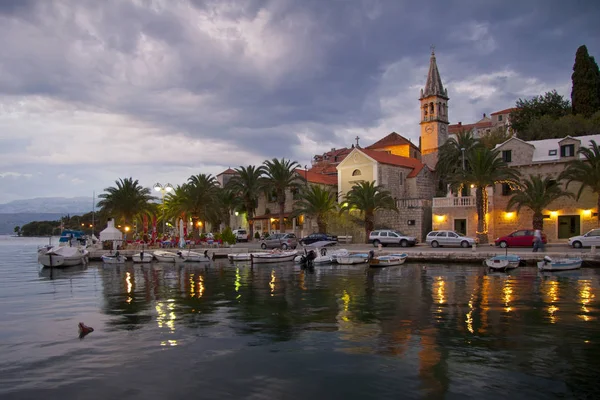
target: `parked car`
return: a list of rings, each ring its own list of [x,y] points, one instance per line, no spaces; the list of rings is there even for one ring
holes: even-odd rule
[[[233,232],[234,236],[235,234],[236,242],[248,242],[248,233],[246,229],[236,229],[238,230],[234,230]]]
[[[336,241],[338,240],[337,236],[325,234],[323,233],[313,233],[299,240],[300,244],[305,245],[309,245],[316,242],[323,241]]]
[[[459,246],[464,248],[471,247],[477,243],[477,240],[474,238],[468,237],[454,231],[444,230],[434,231],[428,233],[426,239],[426,243],[430,245],[435,248],[441,246]]]
[[[261,249],[274,248],[280,248],[284,250],[290,249],[295,249],[298,243],[297,238],[294,233],[277,233],[269,236],[261,241]]]
[[[600,229],[593,229],[583,235],[571,237],[568,241],[568,244],[574,248],[588,247],[595,246],[600,246]]]
[[[510,247],[532,247],[534,240],[534,229],[521,229],[513,232],[508,235],[500,237],[495,240],[495,245],[503,248]],[[547,243],[547,239],[546,235],[542,231],[542,241],[545,245]]]
[[[376,247],[378,247],[380,243],[382,246],[386,246],[390,244],[394,244],[399,245],[403,247],[413,246],[419,241],[414,237],[408,236],[399,231],[393,230],[376,230],[371,232],[370,232],[368,241]]]

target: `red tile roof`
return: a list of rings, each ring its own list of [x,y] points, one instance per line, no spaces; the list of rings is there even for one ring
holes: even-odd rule
[[[490,115],[508,114],[512,112],[517,110],[517,108],[508,108],[503,110],[491,113]]]
[[[396,145],[405,145],[407,144],[418,150],[418,147],[410,141],[394,131],[383,138],[371,145],[365,148],[370,149],[378,149]]]
[[[228,168],[228,169],[224,171],[217,175],[218,176],[226,174],[233,175],[238,173],[234,170],[230,168]]]
[[[314,171],[313,169],[307,170],[297,168],[296,171],[299,175],[306,179],[310,183],[330,185],[337,185],[338,182],[337,175],[328,175]]]
[[[390,154],[385,152],[365,149],[358,149],[362,152],[368,156],[374,159],[378,162],[384,164],[406,167],[412,169],[411,173],[406,177],[414,177],[423,169],[425,165],[420,161],[416,159]]]

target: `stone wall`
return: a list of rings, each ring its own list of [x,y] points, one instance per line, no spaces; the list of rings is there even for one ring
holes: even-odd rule
[[[521,140],[516,138],[512,138],[496,149],[500,152],[500,156],[502,151],[509,150],[511,151],[511,162],[508,163],[509,166],[515,166],[522,165],[531,164],[535,148],[531,145]]]

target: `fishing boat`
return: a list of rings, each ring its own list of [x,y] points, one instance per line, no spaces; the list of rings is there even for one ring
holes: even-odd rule
[[[265,254],[270,254],[267,252],[259,252],[255,253],[231,253],[227,255],[229,261],[234,262],[239,262],[250,261],[252,256],[254,255]]]
[[[119,254],[118,250],[114,255],[103,255],[101,256],[103,264],[123,264],[127,261],[127,257]]]
[[[193,262],[200,263],[210,262],[211,258],[208,255],[208,250],[206,250],[202,253],[194,252],[190,250],[186,251],[185,250],[179,251],[177,253],[178,258],[175,261]]]
[[[487,258],[484,262],[485,265],[492,270],[497,271],[506,271],[517,268],[520,265],[521,259],[518,255],[512,254],[507,254],[503,255],[497,255],[493,257]]]
[[[367,263],[370,257],[368,253],[353,253],[355,254],[350,254],[346,256],[338,256],[337,259],[337,263],[343,265],[349,265]]]
[[[86,264],[89,253],[85,248],[81,247],[60,246],[56,247],[51,246],[47,246],[38,250],[38,262],[47,267],[61,267],[74,266],[84,264]]]
[[[583,260],[580,258],[571,258],[553,259],[546,255],[541,262],[540,260],[537,264],[540,271],[564,271],[577,269],[581,268]]]
[[[156,258],[158,262],[169,263],[174,263],[179,256],[176,253],[163,250],[155,250],[153,253],[154,258]]]
[[[266,253],[251,253],[251,263],[257,264],[260,263],[274,263],[289,262],[294,260],[297,255],[297,251],[283,251],[276,250]]]
[[[331,248],[338,243],[334,241],[319,241],[305,247],[305,253],[296,257],[294,261],[301,264],[309,263],[316,264],[324,264],[336,262],[338,256],[348,256],[350,252],[346,249]]]
[[[373,268],[396,266],[403,264],[406,260],[408,256],[405,252],[400,254],[392,254],[372,257],[369,261],[369,266]]]
[[[133,263],[149,263],[151,262],[153,258],[153,254],[151,253],[147,253],[143,251],[139,252],[141,253],[137,253],[132,256],[132,259]]]

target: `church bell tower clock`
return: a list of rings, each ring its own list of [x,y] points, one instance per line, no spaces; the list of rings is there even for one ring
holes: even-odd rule
[[[448,138],[448,101],[449,99],[447,91],[443,86],[437,66],[436,59],[433,47],[432,48],[429,71],[425,88],[421,90],[420,100],[421,108],[421,153],[423,162],[431,169],[435,169],[438,158],[438,149],[445,143]]]

